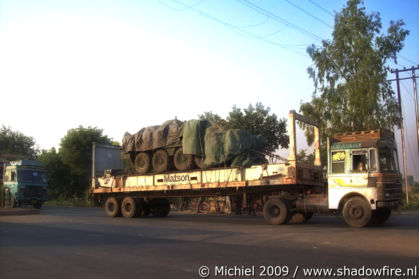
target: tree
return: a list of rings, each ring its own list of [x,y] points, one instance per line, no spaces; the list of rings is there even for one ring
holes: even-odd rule
[[[42,162],[44,166],[47,171],[48,183],[48,199],[54,199],[61,198],[66,199],[72,197],[74,194],[73,190],[70,184],[71,179],[70,174],[71,176],[70,168],[64,164],[61,158],[54,147],[50,151],[42,150],[41,154],[39,155],[38,160]]]
[[[307,155],[306,150],[302,149],[297,153],[297,161],[308,163],[308,164],[313,165],[314,163],[315,157],[314,153],[310,153],[308,154]]]
[[[204,114],[200,115],[199,114],[199,119],[202,120],[207,120],[212,122],[217,123],[225,127],[227,127],[228,124],[226,120],[217,114],[215,114],[211,111],[209,112],[204,112]]]
[[[0,131],[0,158],[5,160],[26,159],[34,159],[39,152],[38,148],[35,145],[35,140],[31,137],[25,135],[18,131],[14,131],[9,127],[3,125]]]
[[[275,114],[271,114],[269,107],[265,108],[261,103],[256,103],[255,106],[249,104],[248,108],[243,109],[243,110],[234,105],[226,120],[220,117],[220,116],[211,112],[206,112],[202,115],[199,115],[200,119],[206,119],[223,125],[224,127],[232,129],[241,129],[256,135],[262,135],[265,139],[267,144],[265,150],[266,154],[271,154],[276,151],[280,146],[287,149],[289,142],[289,138],[286,132],[286,119],[279,119]]]
[[[86,188],[89,184],[89,179],[91,171],[92,141],[101,144],[107,144],[109,145],[113,142],[107,136],[103,135],[103,130],[93,127],[95,128],[90,127],[86,128],[79,126],[78,128],[70,129],[67,133],[61,140],[59,152],[59,156],[64,164],[68,167],[70,171],[69,181],[68,185],[72,188],[68,191],[73,196],[81,197],[85,194]]]
[[[379,34],[382,26],[380,17],[378,13],[367,14],[361,0],[349,0],[341,12],[336,14],[332,41],[326,40],[322,42],[322,47],[310,46],[307,50],[315,65],[307,69],[309,76],[314,80],[315,90],[310,103],[302,103],[299,110],[306,116],[319,121],[324,142],[325,137],[334,133],[361,130],[375,129],[380,127],[391,129],[395,125],[399,125],[400,121],[397,102],[390,84],[387,80],[388,61],[392,60],[397,63],[397,54],[403,47],[403,41],[410,32],[402,28],[404,24],[402,20],[396,22],[391,21],[386,34]],[[305,125],[301,125],[306,131],[309,142],[313,142],[313,132]]]

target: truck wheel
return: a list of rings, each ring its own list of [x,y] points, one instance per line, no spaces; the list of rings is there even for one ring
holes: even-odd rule
[[[263,210],[263,214],[266,221],[273,225],[279,225],[287,223],[290,218],[290,214],[288,202],[286,200],[280,199],[269,199],[265,204]]]
[[[363,227],[367,225],[370,221],[372,215],[372,211],[370,206],[366,200],[360,197],[351,197],[345,204],[343,210],[343,215],[345,222],[349,225],[353,227]]]
[[[165,217],[169,214],[170,210],[170,203],[167,198],[162,198],[160,199],[155,199],[152,201],[151,208],[151,212],[154,217]]]
[[[380,208],[372,212],[372,216],[370,222],[371,225],[380,225],[384,223],[391,215],[391,209],[389,208]]]
[[[207,167],[204,162],[202,158],[202,157],[197,156],[193,156],[194,162],[196,166],[200,169],[205,169]]]
[[[34,204],[33,203],[33,208],[37,209],[41,209],[42,205],[42,202],[38,202]]]
[[[153,154],[152,163],[153,169],[157,172],[165,172],[168,170],[169,162],[169,157],[168,153],[164,150],[160,149],[162,150],[158,150]]]
[[[131,197],[125,197],[122,202],[121,207],[121,211],[123,216],[127,218],[131,218],[135,216],[137,212],[137,205],[135,200]]]
[[[119,204],[118,200],[114,197],[109,197],[106,201],[105,206],[105,210],[108,216],[111,217],[117,217],[121,216],[121,213]]]
[[[135,170],[140,174],[144,174],[148,172],[150,167],[150,155],[147,153],[143,152],[136,154],[135,163]]]
[[[175,153],[173,158],[173,162],[176,169],[180,171],[183,171],[188,170],[192,168],[193,160],[193,156],[191,155],[187,155],[183,154],[183,148],[178,148]]]

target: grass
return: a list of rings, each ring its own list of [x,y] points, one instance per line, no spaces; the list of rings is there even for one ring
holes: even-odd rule
[[[86,197],[81,198],[73,197],[74,198],[70,198],[66,199],[60,198],[48,200],[44,203],[44,205],[51,206],[60,206],[79,207],[94,207],[94,206],[93,202],[85,198]]]
[[[419,210],[419,194],[417,193],[409,193],[409,204],[407,205],[404,200],[404,204],[402,208],[404,210]]]
[[[419,183],[417,183],[409,189],[409,203],[407,206],[405,199],[405,194],[403,199],[404,201],[404,205],[402,206],[402,210],[419,210]]]

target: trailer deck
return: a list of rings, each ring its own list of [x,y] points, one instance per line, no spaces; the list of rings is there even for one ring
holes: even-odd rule
[[[188,172],[173,172],[161,174],[141,175],[114,175],[107,174],[103,177],[96,179],[95,187],[91,189],[91,194],[124,193],[140,194],[145,195],[152,192],[162,192],[171,191],[175,196],[188,192],[189,196],[194,190],[197,195],[203,195],[204,190],[208,189],[221,190],[234,189],[237,191],[241,191],[245,189],[256,190],[277,188],[277,186],[290,186],[303,185],[307,187],[322,186],[322,171],[320,167],[302,163],[288,162],[286,163],[256,165],[248,168],[243,168],[235,167],[204,170],[195,170]]]

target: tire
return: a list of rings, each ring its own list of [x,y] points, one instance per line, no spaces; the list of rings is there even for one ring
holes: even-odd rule
[[[121,207],[121,212],[124,217],[128,218],[132,218],[136,216],[137,212],[137,205],[135,199],[131,197],[125,197],[122,202]]]
[[[110,197],[106,200],[105,205],[105,210],[108,216],[111,217],[117,217],[121,216],[120,204],[118,200],[114,197]]]
[[[183,154],[183,148],[178,148],[175,153],[173,157],[173,162],[176,169],[180,171],[190,170],[193,166],[193,156],[191,155],[187,155]]]
[[[169,166],[169,156],[166,150],[160,149],[162,150],[158,150],[153,154],[152,163],[153,169],[158,173],[165,172],[168,170]]]
[[[170,202],[165,198],[154,199],[151,204],[150,209],[151,207],[151,214],[155,217],[165,217],[169,214],[170,210]]]
[[[388,219],[391,215],[391,209],[389,208],[379,208],[372,212],[372,214],[370,222],[371,225],[380,225],[387,221]]]
[[[371,206],[369,204],[364,198],[360,197],[352,197],[344,204],[343,211],[343,216],[346,223],[351,226],[359,228],[366,226],[370,222],[372,214]]]
[[[207,167],[204,162],[202,158],[202,157],[197,156],[193,156],[193,159],[196,166],[200,169],[206,169]]]
[[[291,216],[289,209],[289,206],[287,201],[283,199],[269,199],[265,204],[263,208],[263,213],[265,220],[269,223],[273,225],[280,225],[284,224],[288,222]]]
[[[142,152],[136,155],[135,161],[134,163],[135,167],[135,171],[140,174],[144,174],[148,172],[150,168],[150,156],[148,153]]]
[[[41,209],[42,205],[42,202],[38,202],[34,204],[33,203],[33,208],[37,209]]]

